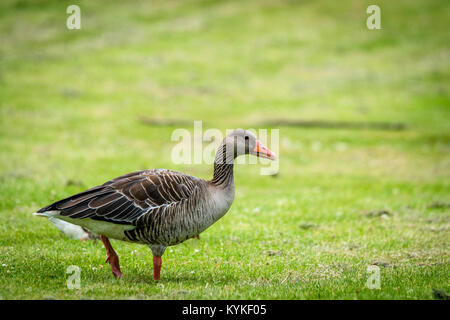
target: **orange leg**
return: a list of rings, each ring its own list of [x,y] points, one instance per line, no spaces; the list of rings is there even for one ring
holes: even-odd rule
[[[162,264],[162,258],[159,256],[153,256],[153,268],[154,266],[153,273],[153,279],[156,280],[160,280],[160,272]]]
[[[120,278],[122,275],[120,268],[118,255],[116,253],[112,247],[109,240],[106,236],[100,235],[100,237],[105,247],[107,254],[107,258],[105,262],[109,262],[113,274],[116,278]]]

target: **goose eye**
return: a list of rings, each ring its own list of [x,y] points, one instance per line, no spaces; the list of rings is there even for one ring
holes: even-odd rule
[[[245,140],[249,140],[249,136],[245,136]]]

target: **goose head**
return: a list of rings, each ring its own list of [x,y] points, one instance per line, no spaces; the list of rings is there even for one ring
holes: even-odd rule
[[[223,142],[226,146],[226,152],[231,153],[232,151],[232,156],[233,159],[239,156],[247,154],[253,155],[258,157],[265,158],[272,160],[276,160],[276,155],[259,141],[253,133],[249,131],[242,129],[236,129],[225,137],[224,142]],[[225,158],[230,159],[231,157],[227,157]]]

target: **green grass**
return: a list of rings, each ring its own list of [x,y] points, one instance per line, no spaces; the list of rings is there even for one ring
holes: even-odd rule
[[[450,169],[450,30],[448,1],[376,1],[381,8],[382,30],[367,31],[365,10],[371,1],[170,1],[78,1],[82,15],[82,30],[70,31],[65,28],[66,10],[71,1],[5,1],[0,2],[0,299],[83,298],[206,299],[432,299],[432,288],[450,291],[449,237]],[[259,175],[260,165],[238,165],[236,169],[236,199],[228,214],[196,239],[168,248],[163,258],[162,280],[156,284],[152,279],[152,256],[148,247],[113,241],[125,276],[120,280],[113,279],[101,243],[68,240],[46,220],[33,217],[31,213],[52,202],[125,173],[144,168],[170,168],[208,179],[213,174],[211,165],[174,165],[170,159],[172,126],[148,126],[139,121],[140,116],[205,121],[205,128],[254,128],[259,122],[276,118],[335,121],[402,122],[408,127],[401,131],[331,129],[280,127],[280,170],[277,177]],[[81,289],[66,289],[66,269],[70,264],[81,267]],[[380,264],[381,289],[367,289],[367,265]],[[392,216],[370,217],[362,213],[379,209],[390,210]],[[448,205],[441,208],[429,208],[434,201]]]

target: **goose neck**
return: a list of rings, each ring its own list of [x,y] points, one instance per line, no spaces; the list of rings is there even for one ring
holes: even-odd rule
[[[234,178],[233,174],[234,160],[235,157],[233,152],[227,152],[226,144],[221,143],[223,144],[218,148],[215,159],[214,164],[214,173],[213,178],[211,181],[214,185],[223,187],[225,188],[229,186],[234,184]]]

